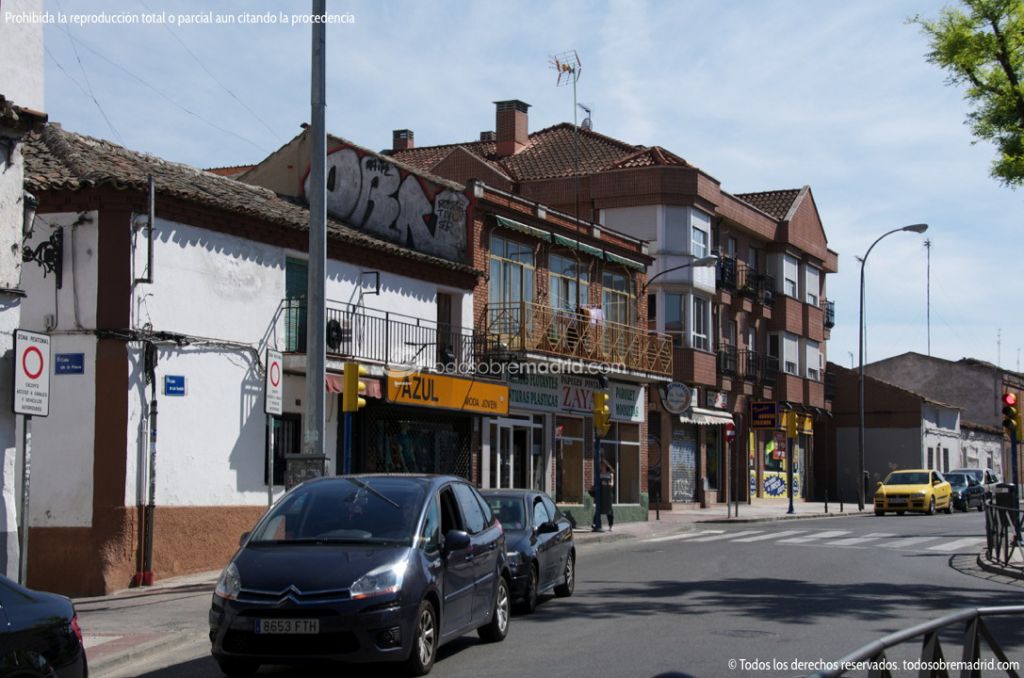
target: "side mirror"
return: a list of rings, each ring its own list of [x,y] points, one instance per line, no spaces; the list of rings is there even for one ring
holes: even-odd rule
[[[880,481],[879,480],[876,484],[877,489],[878,488],[881,488],[883,485],[884,484]]]
[[[556,533],[559,529],[556,523],[552,521],[546,521],[540,524],[537,528],[537,534],[545,534]]]
[[[470,537],[467,532],[460,530],[450,530],[445,536],[443,551],[445,555],[456,551],[463,550],[469,547],[471,543]]]
[[[239,547],[244,546],[245,543],[249,537],[251,533],[247,531],[243,532],[239,539]]]
[[[941,482],[938,478],[932,480],[932,485],[935,486],[939,485],[942,481]]]

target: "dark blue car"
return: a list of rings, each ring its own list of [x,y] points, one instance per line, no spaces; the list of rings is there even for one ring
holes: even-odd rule
[[[540,595],[552,591],[559,597],[571,596],[574,590],[576,553],[571,524],[545,493],[533,490],[491,489],[482,491],[483,496],[499,519],[506,533],[509,566],[512,577],[512,598],[521,601],[523,612],[531,612],[535,609]]]
[[[17,676],[23,678],[87,678],[88,669],[81,631],[73,603],[65,596],[28,589],[0,575],[0,676]]]
[[[439,645],[475,629],[484,641],[502,641],[508,631],[510,595],[504,531],[474,486],[457,477],[417,475],[364,475],[322,478],[299,485],[278,501],[246,537],[217,584],[210,614],[212,652],[224,673],[230,676],[253,674],[262,664],[289,664],[328,660],[351,662],[383,661],[406,662],[409,673],[420,676],[430,671]]]

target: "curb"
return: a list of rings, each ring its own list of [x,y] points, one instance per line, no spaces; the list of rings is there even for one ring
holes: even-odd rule
[[[160,653],[193,644],[207,637],[206,632],[198,632],[181,631],[177,632],[169,632],[165,637],[137,644],[124,651],[114,653],[94,659],[88,657],[88,649],[86,653],[89,664],[89,674],[95,678],[103,678],[104,674],[109,673],[128,665]]]
[[[984,550],[977,555],[977,564],[983,570],[990,573],[1014,578],[1020,580],[1024,580],[1024,570],[1017,568],[1006,567],[999,565],[992,564],[985,556]]]
[[[696,524],[734,524],[747,523],[770,522],[804,519],[820,519],[873,516],[873,513],[863,512],[838,512],[807,514],[796,514],[788,515],[752,517],[748,518],[741,517],[727,518],[713,518],[701,520]]]

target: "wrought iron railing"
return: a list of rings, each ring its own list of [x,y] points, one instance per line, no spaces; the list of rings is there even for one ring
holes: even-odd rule
[[[741,294],[755,300],[765,306],[772,306],[774,302],[775,288],[775,280],[773,276],[760,273],[749,267],[745,262],[732,260],[736,266],[735,287]]]
[[[835,326],[835,302],[832,300],[824,300],[822,303],[822,308],[824,312],[824,327],[830,329]]]
[[[389,365],[414,366],[421,369],[458,366],[461,371],[471,372],[482,356],[493,353],[498,338],[468,328],[448,327],[432,321],[396,313],[342,303],[328,302],[326,313],[326,351],[328,355],[352,358]],[[306,303],[304,298],[291,298],[283,300],[284,340],[285,351],[303,353],[306,349]]]
[[[514,353],[523,352],[545,353],[553,356],[580,359],[665,375],[672,374],[672,340],[670,335],[647,331],[634,326],[607,321],[598,315],[583,314],[533,303],[519,302],[489,303],[486,312],[486,335],[497,337],[502,351]]]
[[[738,373],[738,352],[736,347],[728,344],[723,344],[718,347],[717,354],[717,365],[719,373],[726,376],[736,376]]]
[[[735,258],[722,256],[718,259],[716,281],[717,287],[728,290],[735,290],[737,285],[737,262]]]
[[[988,500],[985,506],[986,532],[986,546],[985,557],[988,561],[1006,568],[1012,568],[1024,572],[1024,562],[1021,557],[1024,546],[1022,535],[1022,527],[1024,527],[1024,513],[1020,509],[1007,506],[1000,506]]]
[[[982,661],[981,653],[983,641],[995,657],[992,668],[1008,676],[1017,676],[1017,661],[1011,662],[989,629],[984,619],[999,616],[1024,616],[1024,606],[1004,606],[965,609],[880,638],[829,664],[835,667],[812,674],[812,678],[835,678],[852,671],[871,676],[891,676],[893,666],[900,669],[907,664],[888,661],[886,652],[901,644],[921,638],[920,660],[907,662],[910,666],[906,673],[924,676],[948,676],[950,669],[962,676],[980,676],[982,663],[989,670],[988,661]],[[961,660],[945,659],[939,635],[948,629],[955,629],[963,624]],[[919,667],[930,667],[945,666],[934,670]],[[1019,625],[1019,620],[1013,623]]]
[[[742,378],[748,381],[757,381],[759,373],[762,372],[762,356],[757,351],[749,350],[744,350],[739,352],[739,368]]]

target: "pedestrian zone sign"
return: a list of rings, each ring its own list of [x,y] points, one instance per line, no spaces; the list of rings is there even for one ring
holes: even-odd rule
[[[13,409],[15,414],[44,417],[48,416],[49,404],[50,370],[50,339],[48,335],[18,329],[15,335],[15,361]]]
[[[265,405],[265,413],[275,415],[281,415],[283,410],[283,371],[282,367],[283,357],[280,352],[267,349],[266,372]]]

